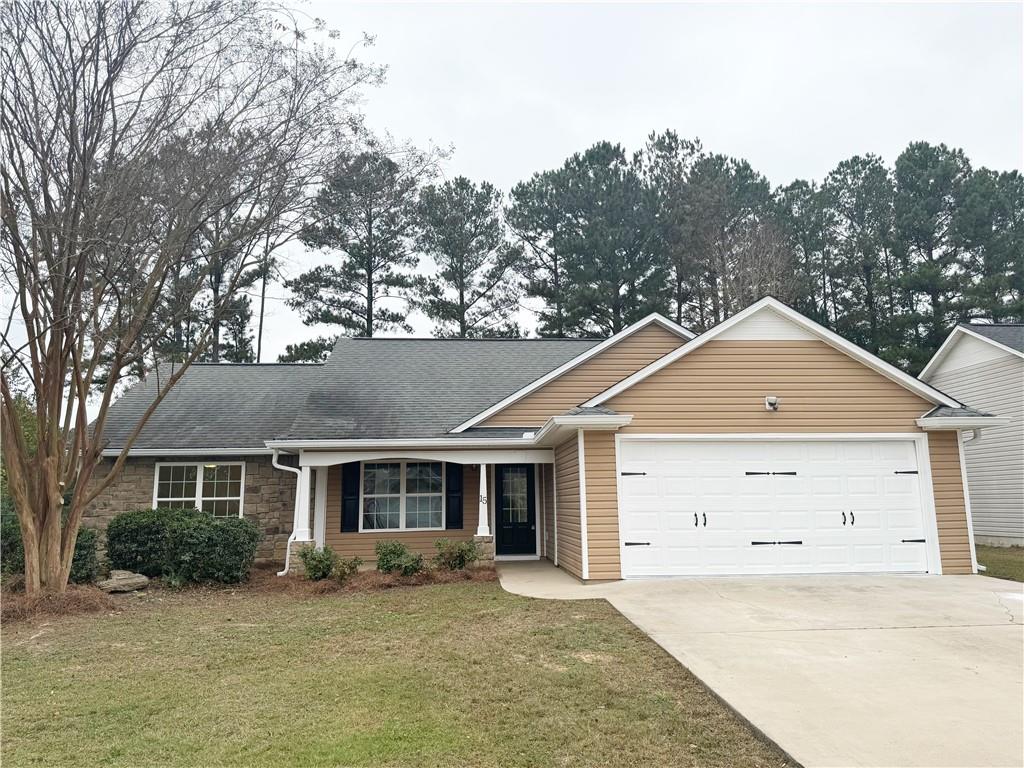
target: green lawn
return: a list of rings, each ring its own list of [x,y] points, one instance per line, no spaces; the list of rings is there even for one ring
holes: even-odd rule
[[[565,602],[531,600],[507,594],[495,583],[462,583],[366,593],[302,597],[254,592],[154,592],[143,598],[127,596],[116,614],[36,620],[4,626],[2,644],[2,762],[5,768],[26,765],[184,766],[321,765],[392,766],[784,766],[784,755],[760,739],[681,667],[603,601]]]
[[[1024,547],[997,547],[976,545],[978,563],[986,567],[984,575],[1024,582]]]

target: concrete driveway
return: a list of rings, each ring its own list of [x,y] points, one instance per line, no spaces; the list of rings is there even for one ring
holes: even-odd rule
[[[1021,766],[1024,762],[1024,591],[1021,584],[980,576],[828,576],[665,579],[583,586],[547,562],[500,564],[501,583],[508,591],[535,597],[562,599],[606,598],[625,616],[694,673],[745,718],[807,768],[819,766]]]

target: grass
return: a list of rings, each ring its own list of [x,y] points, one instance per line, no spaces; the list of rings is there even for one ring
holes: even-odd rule
[[[978,562],[986,568],[984,575],[1017,581],[1024,582],[1024,547],[999,547],[976,545]]]
[[[357,766],[780,766],[786,757],[756,735],[685,670],[603,601],[565,602],[532,600],[510,595],[494,583],[463,583],[315,596],[258,590],[166,592],[120,597],[116,611],[91,616],[45,617],[4,625],[2,664],[2,762],[5,768],[28,765],[179,766],[353,765]]]

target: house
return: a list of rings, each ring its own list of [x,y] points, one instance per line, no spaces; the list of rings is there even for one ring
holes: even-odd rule
[[[477,541],[497,559],[549,559],[583,581],[670,575],[883,572],[972,573],[976,568],[961,459],[961,432],[1003,424],[884,362],[773,299],[767,297],[699,336],[655,314],[607,339],[341,339],[324,365],[196,365],[189,369],[140,433],[124,472],[90,511],[88,524],[101,527],[119,511],[154,506],[196,506],[215,515],[239,515],[254,520],[262,530],[261,559],[281,561],[310,541],[372,562],[375,542],[393,538],[427,554],[439,537]],[[116,402],[109,415],[107,457],[115,457],[152,394],[156,373]]]
[[[1007,424],[984,431],[984,437],[964,440],[964,458],[970,490],[969,497],[975,537],[980,544],[1024,546],[1024,324],[962,324],[955,327],[920,375],[921,379],[954,397],[970,402],[974,406],[1007,418]]]

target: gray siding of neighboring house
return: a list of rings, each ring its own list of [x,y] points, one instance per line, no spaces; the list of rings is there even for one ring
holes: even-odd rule
[[[966,440],[964,446],[972,515],[976,542],[986,544],[1024,544],[1024,360],[972,338],[965,338],[956,343],[965,349],[954,350],[929,377],[929,383],[973,407],[1011,419],[1007,426],[983,429],[980,440]],[[981,350],[977,345],[989,346],[989,350]]]

